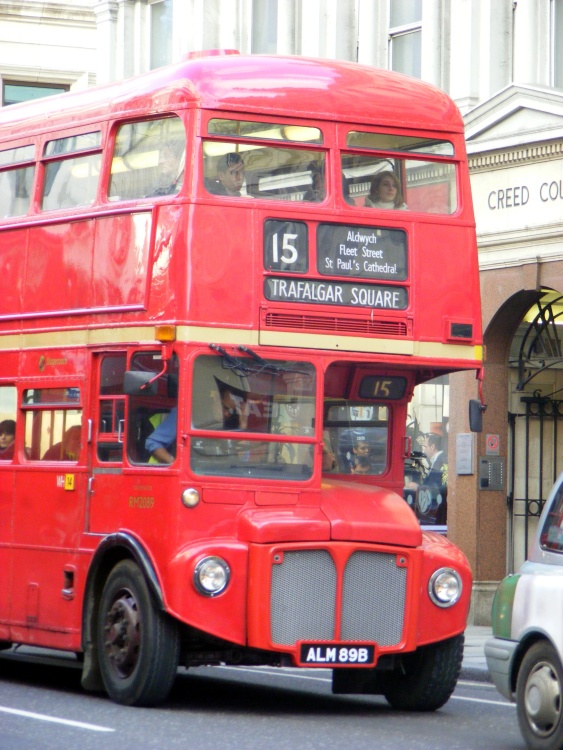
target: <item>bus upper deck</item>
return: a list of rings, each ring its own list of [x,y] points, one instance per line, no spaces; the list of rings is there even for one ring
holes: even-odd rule
[[[423,83],[356,65],[304,59],[229,55],[190,60],[125,83],[17,106],[0,113],[0,247],[4,271],[0,283],[0,332],[5,334],[3,348],[11,348],[12,334],[36,329],[92,331],[108,325],[140,329],[167,321],[182,326],[186,339],[357,351],[410,358],[446,360],[448,367],[474,367],[479,362],[481,340],[478,277],[473,218],[460,115],[447,96]],[[219,178],[240,171],[241,184],[230,192]],[[435,275],[441,276],[440,293],[436,294]],[[210,338],[209,326],[222,333]]]

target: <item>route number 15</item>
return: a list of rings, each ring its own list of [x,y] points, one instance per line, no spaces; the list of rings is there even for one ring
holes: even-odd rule
[[[264,265],[266,270],[272,270],[299,273],[305,273],[308,269],[308,244],[307,225],[302,222],[271,220],[266,220],[264,227]]]

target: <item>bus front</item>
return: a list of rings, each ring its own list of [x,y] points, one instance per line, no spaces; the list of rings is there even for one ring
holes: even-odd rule
[[[158,359],[167,361],[166,375],[158,379],[159,364],[139,360],[140,381],[129,388],[129,414],[148,405],[153,415],[164,410],[141,389],[167,377],[181,388],[159,387],[166,411],[178,414],[171,465],[179,469],[182,504],[167,535],[180,545],[162,574],[167,611],[190,626],[182,659],[187,666],[208,663],[270,664],[332,668],[335,693],[380,693],[399,709],[434,710],[447,701],[459,676],[472,577],[464,555],[441,535],[423,532],[403,496],[407,408],[416,385],[441,374],[481,368],[481,337],[477,253],[461,119],[452,105],[413,84],[413,102],[402,77],[394,88],[403,112],[388,112],[380,125],[373,104],[369,125],[340,113],[340,121],[260,111],[240,114],[241,105],[200,110],[194,150],[193,203],[186,232],[187,277],[181,277],[186,305]],[[416,127],[415,108],[427,103],[424,127]],[[450,119],[439,119],[445,105]]]

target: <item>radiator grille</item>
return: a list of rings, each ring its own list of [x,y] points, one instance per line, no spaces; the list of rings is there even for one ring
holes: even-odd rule
[[[343,640],[362,640],[374,641],[383,647],[398,643],[402,637],[405,603],[406,579],[406,567],[397,567],[395,555],[359,551],[353,554],[347,564],[344,577],[341,635]]]
[[[371,336],[383,336],[404,337],[408,335],[407,324],[403,321],[378,319],[372,320],[347,317],[324,316],[307,314],[281,313],[267,313],[265,317],[265,328],[280,328],[298,330],[315,330],[336,333],[353,333]]]
[[[290,645],[299,640],[331,640],[334,636],[334,607],[336,588],[336,569],[330,554],[324,550],[285,552],[282,563],[274,565],[272,569],[271,614],[271,629],[273,641],[281,645]]]
[[[271,634],[273,643],[289,646],[300,640],[334,640],[336,631],[335,606],[338,583],[338,573],[331,555],[326,550],[286,551],[281,563],[273,566],[271,597]],[[398,566],[394,554],[376,553],[360,551],[352,554],[348,560],[342,576],[341,640],[375,642],[383,646],[394,645],[402,639],[406,591],[406,568]]]

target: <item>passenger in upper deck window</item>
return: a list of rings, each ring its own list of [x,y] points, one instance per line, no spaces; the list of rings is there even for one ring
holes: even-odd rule
[[[182,184],[184,175],[185,153],[183,145],[179,146],[172,143],[167,143],[160,149],[158,165],[158,187],[150,194],[151,196],[173,195],[179,192]]]
[[[15,436],[15,432],[16,424],[14,420],[10,419],[7,419],[0,422],[0,460],[11,460],[14,454]]]
[[[407,206],[404,201],[399,180],[396,174],[389,170],[385,170],[376,174],[371,181],[370,193],[365,202],[365,207],[372,207],[384,209],[395,209],[406,210]]]
[[[303,201],[319,202],[325,199],[325,184],[323,170],[316,163],[311,163],[309,167],[311,175],[311,187],[306,190],[303,196]]]
[[[244,162],[239,153],[234,152],[230,152],[219,157],[217,164],[217,180],[208,182],[206,185],[207,190],[216,195],[220,195],[236,197],[241,197],[241,190],[244,180],[244,171],[245,167]]]

